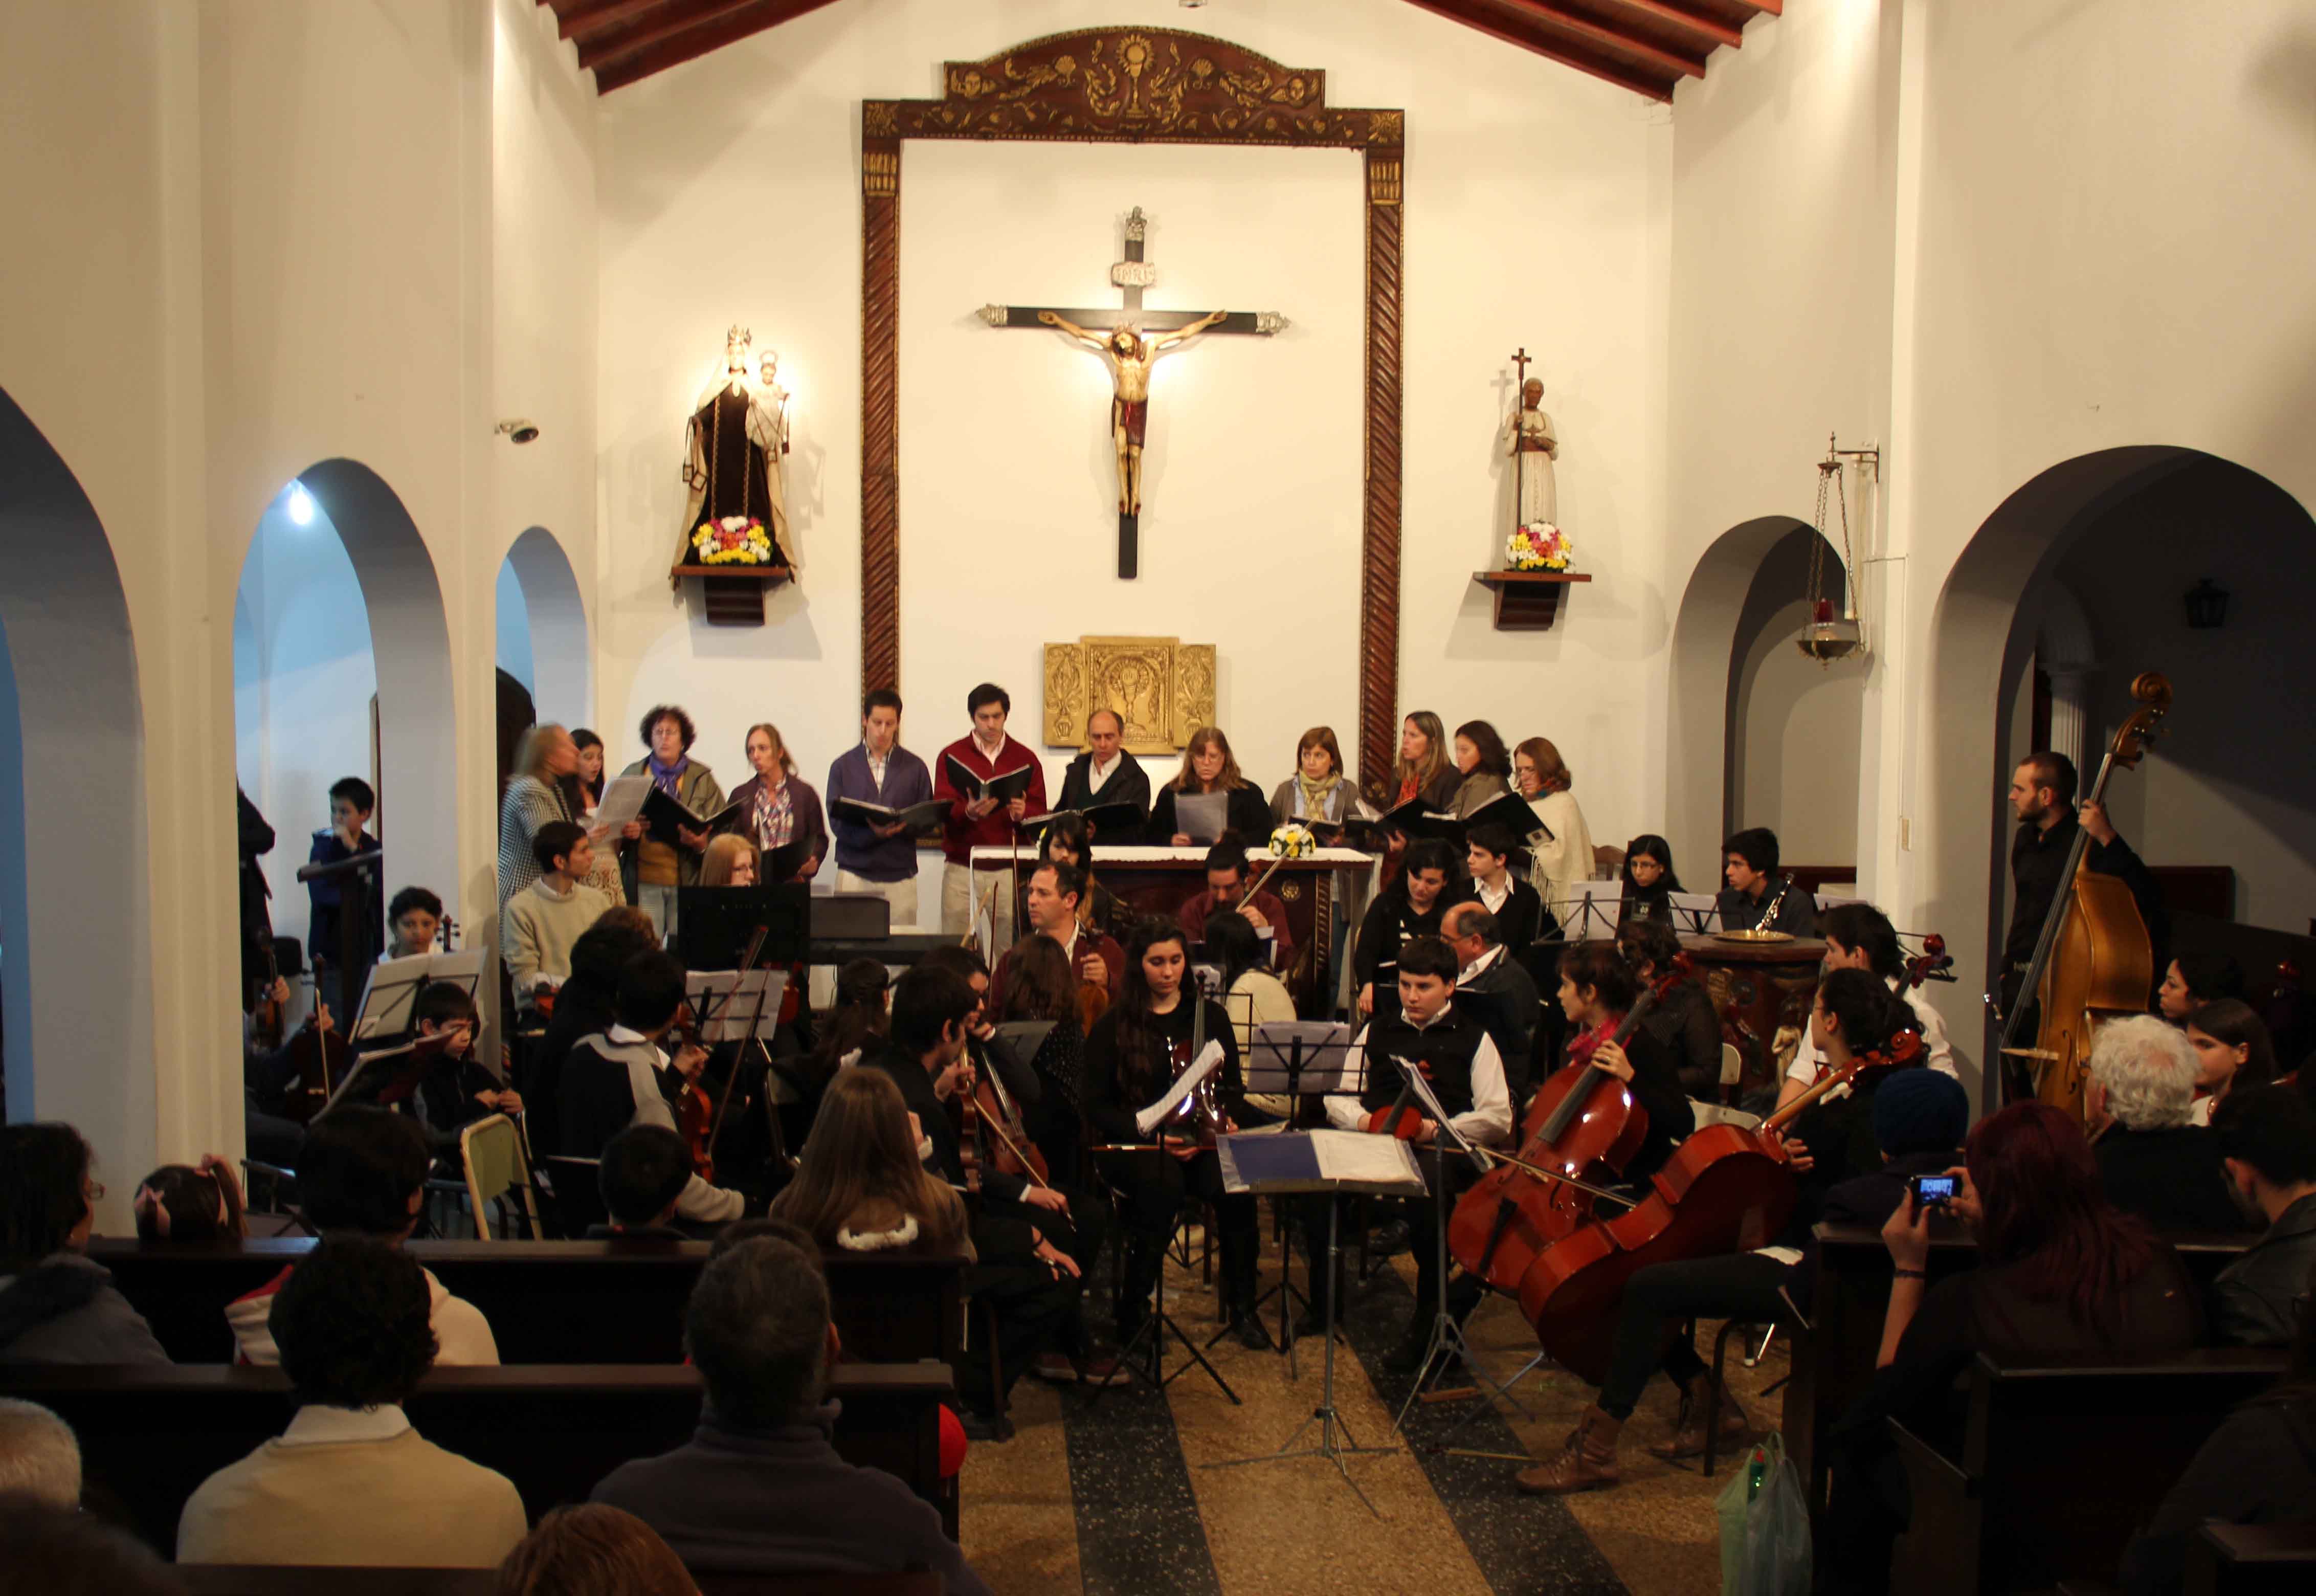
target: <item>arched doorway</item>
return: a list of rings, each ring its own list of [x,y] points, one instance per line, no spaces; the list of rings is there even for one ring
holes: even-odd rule
[[[2227,866],[2235,871],[2237,919],[2302,932],[2316,910],[2316,852],[2307,843],[2309,797],[2316,791],[2316,749],[2277,720],[2278,708],[2300,703],[2316,649],[2299,611],[2316,580],[2316,523],[2292,495],[2257,473],[2199,450],[2137,445],[2080,456],[2052,467],[2018,489],[1980,526],[1952,570],[1933,616],[1929,768],[1940,773],[1924,798],[1929,818],[1923,923],[1949,928],[1964,992],[1991,986],[2010,916],[2008,851],[2015,825],[2003,796],[2013,762],[2030,744],[2035,664],[2052,676],[2053,731],[2059,729],[2057,664],[2080,664],[2081,744],[2086,787],[2127,708],[2130,680],[2146,669],[2169,675],[2178,697],[2161,739],[2139,772],[2117,779],[2107,798],[2110,815],[2124,837],[2156,869]],[[2184,595],[2206,576],[2231,594],[2227,618],[2217,629],[2189,626]],[[1957,1011],[1946,1016],[1958,1043],[1984,1031]]]
[[[498,666],[530,692],[539,718],[571,727],[587,724],[592,713],[588,618],[575,571],[559,541],[546,528],[535,526],[525,531],[510,548],[499,573],[495,596]]]
[[[1778,832],[1785,860],[1799,865],[1835,866],[1857,863],[1857,795],[1865,662],[1859,657],[1821,668],[1791,646],[1809,614],[1805,595],[1813,547],[1822,559],[1826,590],[1838,600],[1844,574],[1839,556],[1805,521],[1774,514],[1737,524],[1714,541],[1693,571],[1676,619],[1671,663],[1667,833],[1687,886],[1701,892],[1718,887],[1719,842],[1738,825],[1768,825]]]
[[[6,1118],[69,1120],[118,1167],[142,1171],[155,1161],[156,1119],[143,737],[137,662],[123,590],[106,532],[72,473],[28,417],[2,392],[0,398],[0,1003],[4,1005]]]
[[[384,843],[382,896],[411,883],[430,887],[449,904],[458,903],[455,718],[443,604],[430,554],[397,495],[373,472],[355,460],[332,459],[310,467],[283,488],[260,517],[242,568],[235,614],[236,753],[243,789],[276,829],[277,845],[261,862],[272,889],[276,933],[303,937],[308,927],[308,889],[295,879],[315,834],[329,825],[329,789],[343,777],[356,776],[373,788],[379,807],[370,830]]]

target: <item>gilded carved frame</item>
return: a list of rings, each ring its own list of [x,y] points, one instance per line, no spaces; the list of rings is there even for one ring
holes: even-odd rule
[[[942,98],[862,103],[862,681],[864,691],[897,685],[899,668],[898,224],[902,146],[910,138],[1066,142],[1182,143],[1357,149],[1364,158],[1366,227],[1365,479],[1359,642],[1359,721],[1355,755],[1362,772],[1380,777],[1394,754],[1402,527],[1402,371],[1404,113],[1398,110],[1327,108],[1323,71],[1295,69],[1213,36],[1156,28],[1102,27],[1040,38],[980,61],[947,63]]]

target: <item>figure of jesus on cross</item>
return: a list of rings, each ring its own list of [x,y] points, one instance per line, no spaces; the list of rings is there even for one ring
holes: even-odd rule
[[[1156,281],[1156,268],[1145,260],[1146,218],[1137,206],[1125,219],[1125,258],[1111,266],[1111,281],[1124,291],[1119,309],[1067,309],[988,305],[978,314],[993,327],[1051,327],[1102,356],[1112,375],[1114,390],[1110,420],[1118,477],[1118,575],[1134,579],[1138,571],[1138,529],[1152,368],[1159,356],[1204,332],[1273,335],[1288,324],[1279,314],[1216,311],[1208,314],[1144,309],[1142,290]]]

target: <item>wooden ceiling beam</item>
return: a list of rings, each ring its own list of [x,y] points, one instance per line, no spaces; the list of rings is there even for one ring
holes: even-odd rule
[[[1640,21],[1644,19],[1685,34],[1698,42],[1707,54],[1717,46],[1741,47],[1742,31],[1712,17],[1705,15],[1668,0],[1597,0],[1599,4]]]
[[[578,48],[578,63],[583,69],[595,69],[621,57],[635,54],[747,6],[753,0],[679,0],[656,13],[642,17],[625,27],[581,38]]]
[[[638,46],[596,68],[598,94],[608,93],[833,4],[834,0],[745,0],[735,9],[719,7],[719,13],[647,46]]]
[[[1782,16],[1783,0],[1732,0],[1732,3],[1744,6],[1757,14],[1765,13],[1777,16]]]
[[[1655,101],[1671,100],[1671,81],[1654,79],[1608,56],[1570,46],[1534,31],[1496,20],[1474,9],[1471,0],[1409,0],[1413,4],[1511,44]]]
[[[559,38],[569,40],[596,33],[646,13],[667,6],[672,0],[553,0],[557,16]]]
[[[1576,45],[1628,59],[1643,70],[1702,78],[1705,75],[1705,59],[1669,50],[1649,40],[1566,9],[1551,0],[1479,0],[1480,4],[1526,21],[1551,34],[1572,36]]]

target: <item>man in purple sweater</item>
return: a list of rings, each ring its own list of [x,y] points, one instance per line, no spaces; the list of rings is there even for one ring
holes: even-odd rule
[[[892,904],[890,923],[895,930],[918,924],[917,841],[901,825],[869,825],[835,814],[836,800],[847,798],[899,810],[932,798],[932,781],[924,762],[897,744],[903,701],[895,691],[882,688],[866,694],[862,708],[862,742],[833,761],[824,789],[835,844],[839,891],[875,892]]]
[[[890,1474],[846,1463],[831,1444],[837,1407],[823,1398],[825,1372],[841,1353],[820,1262],[787,1240],[766,1236],[746,1240],[708,1261],[686,1311],[686,1348],[708,1390],[699,1427],[691,1442],[661,1457],[626,1463],[597,1485],[592,1498],[641,1517],[666,1540],[693,1574],[880,1574],[921,1570],[940,1573],[949,1596],[988,1596],[988,1590],[943,1530],[938,1511]]]

